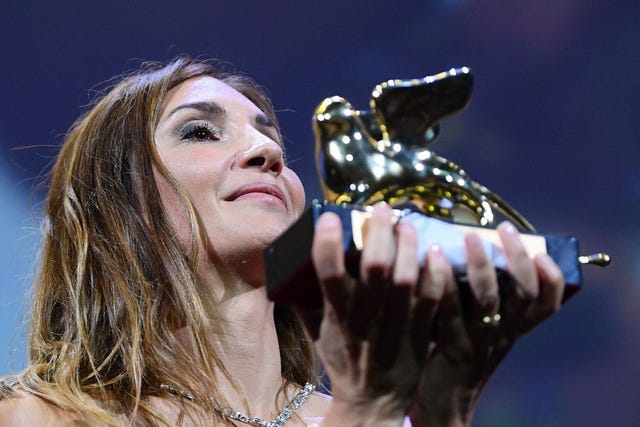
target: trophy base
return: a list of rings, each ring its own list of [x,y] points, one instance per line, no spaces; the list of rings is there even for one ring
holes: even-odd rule
[[[267,292],[269,299],[278,303],[294,306],[304,317],[312,335],[316,336],[322,316],[323,301],[320,286],[311,261],[311,249],[316,222],[321,214],[328,211],[334,212],[340,217],[343,228],[343,246],[345,253],[345,265],[348,272],[356,278],[358,274],[363,237],[363,225],[368,214],[362,207],[330,204],[314,200],[297,221],[264,251]],[[547,252],[560,267],[566,283],[563,299],[563,303],[576,293],[581,287],[581,266],[578,260],[578,243],[574,237],[550,235],[522,234],[522,241],[531,257],[541,252]],[[449,228],[452,234],[460,235],[471,229],[478,232],[483,240],[496,247],[501,246],[497,231],[489,228],[456,224],[432,218],[427,220],[442,223],[441,227]],[[468,298],[468,286],[465,270],[454,268],[454,272],[464,307]],[[502,268],[497,268],[500,292],[505,294],[512,285],[509,274]],[[447,251],[448,241],[441,240],[437,242]]]

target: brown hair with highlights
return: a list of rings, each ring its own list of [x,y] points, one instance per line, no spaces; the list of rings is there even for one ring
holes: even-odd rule
[[[210,326],[204,307],[203,293],[194,279],[200,232],[196,212],[189,197],[163,165],[155,149],[154,134],[162,103],[170,90],[189,78],[208,76],[220,79],[245,95],[276,123],[274,109],[264,91],[247,77],[222,73],[210,62],[181,57],[164,66],[145,64],[140,70],[124,78],[94,103],[91,109],[78,119],[67,134],[52,171],[49,191],[46,199],[41,264],[35,285],[29,340],[30,366],[12,381],[0,386],[0,396],[9,397],[19,392],[37,396],[57,407],[86,419],[107,424],[166,425],[173,423],[150,402],[149,397],[158,396],[180,409],[199,426],[224,421],[214,409],[215,402],[226,403],[216,388],[215,368],[222,368],[207,334]],[[312,346],[297,315],[288,308],[276,306],[275,314],[282,361],[282,375],[289,382],[299,384],[317,380]],[[191,220],[192,236],[191,249],[185,253],[165,212],[154,178],[154,169],[170,184]],[[166,383],[200,396],[213,397],[194,404],[161,388],[160,383]],[[176,338],[175,331],[186,326],[195,347],[189,350]]]

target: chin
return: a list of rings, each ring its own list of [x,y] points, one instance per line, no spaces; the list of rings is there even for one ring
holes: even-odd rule
[[[263,235],[261,235],[259,239],[263,246],[262,250],[264,250],[270,245],[281,235],[289,228],[290,224],[280,227],[274,227],[269,229],[265,231]]]
[[[260,216],[252,223],[248,224],[252,227],[247,230],[247,232],[254,236],[260,241],[264,243],[265,247],[269,245],[277,238],[285,232],[294,222],[296,218],[270,218],[266,216]]]

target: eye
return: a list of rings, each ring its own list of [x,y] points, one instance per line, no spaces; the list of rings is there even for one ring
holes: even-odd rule
[[[180,138],[183,140],[198,141],[202,142],[213,141],[219,141],[221,138],[220,133],[218,130],[208,123],[189,123],[183,127],[180,131]]]

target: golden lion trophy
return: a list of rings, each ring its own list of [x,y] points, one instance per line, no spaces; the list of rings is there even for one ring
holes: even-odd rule
[[[320,321],[322,298],[310,257],[315,221],[324,211],[333,211],[342,218],[347,269],[356,278],[365,227],[372,204],[383,200],[393,207],[396,220],[410,220],[419,232],[419,252],[424,253],[431,243],[440,243],[451,262],[459,284],[464,287],[466,270],[463,240],[464,233],[471,227],[481,235],[488,255],[500,273],[500,287],[508,286],[508,276],[499,238],[494,228],[500,216],[510,220],[524,232],[522,238],[530,256],[543,252],[548,253],[562,269],[566,283],[565,300],[581,289],[581,264],[608,265],[610,257],[603,253],[586,256],[579,256],[577,240],[571,236],[538,235],[527,220],[498,195],[473,180],[456,164],[430,151],[427,147],[439,135],[441,119],[463,109],[470,99],[474,79],[469,68],[462,67],[419,79],[385,81],[372,90],[369,110],[357,110],[344,98],[336,96],[325,99],[315,110],[313,122],[316,144],[316,164],[325,198],[324,202],[314,201],[297,222],[265,251],[265,260],[268,297],[277,302],[292,305]]]

